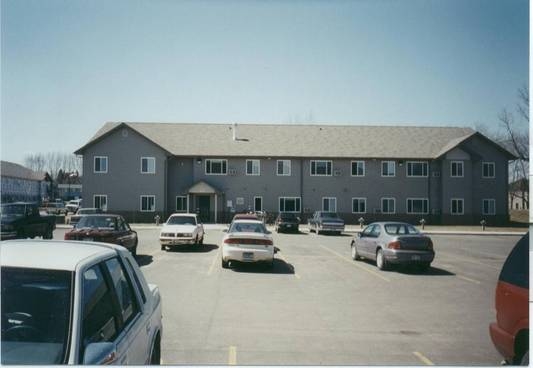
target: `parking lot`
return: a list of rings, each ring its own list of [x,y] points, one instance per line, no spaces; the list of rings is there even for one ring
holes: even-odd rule
[[[408,269],[378,270],[373,262],[355,262],[350,257],[350,235],[334,236],[309,234],[306,230],[298,234],[273,234],[275,245],[279,248],[273,270],[251,265],[228,269],[221,268],[219,243],[223,234],[221,230],[207,230],[204,245],[161,251],[158,242],[158,230],[154,228],[139,229],[138,261],[148,281],[159,285],[163,298],[163,332],[162,355],[163,364],[208,365],[219,364],[260,365],[497,365],[502,360],[490,341],[488,325],[495,320],[494,291],[501,266],[520,236],[432,236],[437,256],[429,272],[423,273]],[[65,229],[55,229],[54,238],[62,240]]]

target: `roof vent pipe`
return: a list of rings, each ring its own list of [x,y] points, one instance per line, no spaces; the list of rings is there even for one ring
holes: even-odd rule
[[[236,141],[237,139],[236,128],[237,130],[237,124],[235,123],[233,123],[233,141]]]

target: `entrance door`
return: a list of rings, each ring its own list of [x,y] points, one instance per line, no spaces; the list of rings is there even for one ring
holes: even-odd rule
[[[206,223],[204,222],[209,222],[211,221],[210,216],[210,196],[204,196],[198,196],[198,200],[199,216],[201,222]]]

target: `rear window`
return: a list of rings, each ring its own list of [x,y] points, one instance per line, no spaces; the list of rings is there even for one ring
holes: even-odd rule
[[[415,227],[411,225],[401,224],[387,224],[384,226],[387,234],[392,235],[412,235],[419,234],[419,232]]]
[[[265,233],[267,232],[265,227],[262,223],[246,222],[234,222],[231,226],[229,232],[244,232],[261,233]]]
[[[499,279],[501,281],[521,287],[526,288],[530,287],[529,286],[529,233],[526,233],[515,246],[509,255],[503,266]]]

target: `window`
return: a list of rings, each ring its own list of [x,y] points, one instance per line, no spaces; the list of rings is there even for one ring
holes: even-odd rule
[[[153,157],[141,157],[141,173],[146,174],[155,174],[155,158]]]
[[[311,176],[331,176],[332,174],[332,161],[320,160],[311,160]]]
[[[115,289],[119,304],[120,310],[124,324],[128,323],[138,314],[139,308],[136,302],[134,291],[131,284],[128,280],[122,267],[117,258],[112,258],[105,262]]]
[[[464,175],[464,165],[463,161],[451,161],[451,177],[463,177]]]
[[[179,212],[188,212],[188,208],[187,197],[185,196],[177,196],[176,199],[176,211]]]
[[[366,213],[366,198],[352,198],[352,213]]]
[[[395,212],[395,198],[382,198],[381,201],[381,212],[385,214],[394,214]]]
[[[259,176],[260,174],[260,160],[254,160],[256,159],[252,160],[246,160],[246,175]]]
[[[145,304],[147,300],[144,290],[143,286],[140,281],[138,277],[138,272],[141,272],[136,270],[135,268],[128,258],[125,258],[126,263],[126,267],[128,268],[131,275],[133,275],[133,278],[137,286],[137,288],[139,292],[142,299],[143,304]]]
[[[280,197],[279,200],[279,212],[301,212],[301,198],[297,197]]]
[[[289,160],[277,160],[277,175],[280,176],[290,176],[291,174],[291,161]]]
[[[495,163],[493,162],[483,162],[482,165],[482,177],[485,178],[495,178]]]
[[[94,159],[94,173],[107,173],[108,171],[108,157],[106,156],[95,156]]]
[[[141,195],[141,212],[154,212],[155,210],[155,195]]]
[[[495,203],[495,199],[483,199],[482,214],[485,215],[494,215],[496,214]]]
[[[351,164],[351,176],[365,176],[365,161],[352,161]]]
[[[463,215],[464,213],[464,199],[460,199],[452,198],[451,201],[451,214],[454,215]]]
[[[385,177],[394,177],[395,175],[395,161],[382,161],[382,176]]]
[[[90,343],[111,341],[116,337],[118,328],[118,321],[113,309],[112,294],[99,265],[95,265],[87,270],[83,273],[82,298],[82,306],[83,310],[82,315],[83,320],[82,325],[82,348],[84,348]]]
[[[422,162],[410,161],[408,162],[407,163],[407,176],[410,177],[427,177],[428,175],[428,163],[426,162]]]
[[[334,197],[324,197],[322,200],[322,211],[329,212],[336,212],[336,198]]]
[[[107,209],[107,195],[95,195],[94,194],[93,199],[94,208],[98,208],[103,210],[104,211],[108,210]]]
[[[263,198],[261,197],[254,197],[254,211],[261,211],[263,210],[262,201]]]
[[[205,163],[205,171],[206,175],[226,175],[227,173],[227,160],[223,159],[207,159]]]
[[[407,201],[407,213],[410,214],[427,214],[428,212],[428,199],[424,198],[408,198]]]

